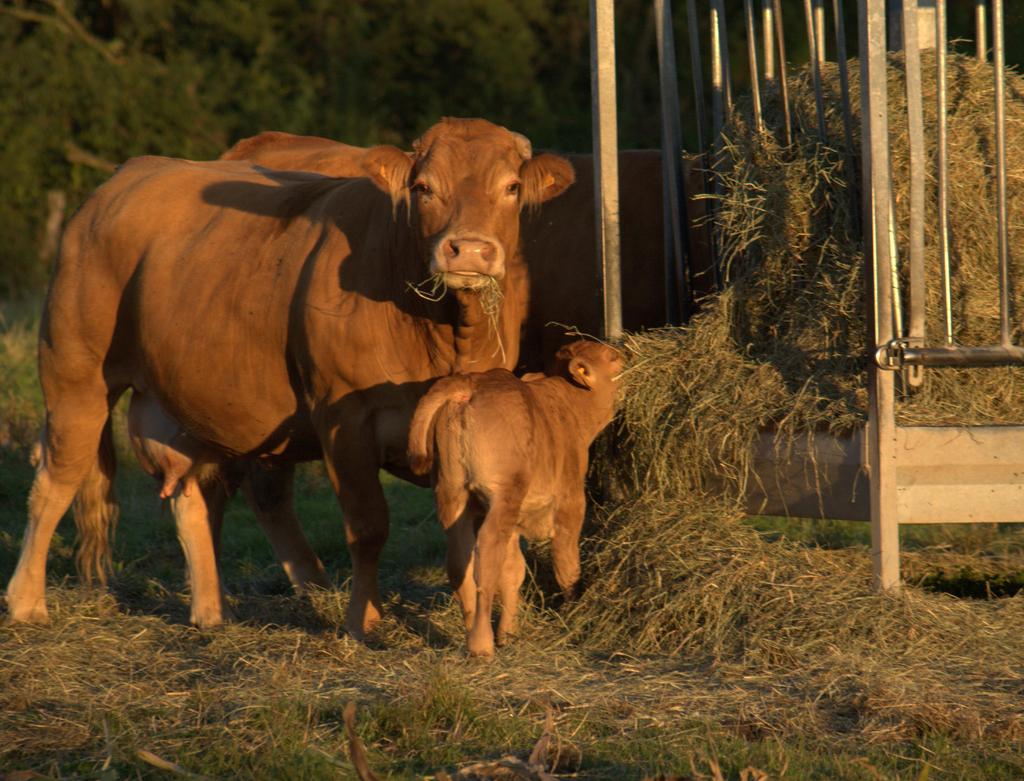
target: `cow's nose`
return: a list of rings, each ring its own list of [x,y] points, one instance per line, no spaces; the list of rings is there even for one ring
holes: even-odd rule
[[[477,261],[488,265],[494,258],[496,249],[493,242],[475,239],[447,239],[443,245],[443,251],[446,258],[449,262],[457,260],[461,263],[472,264]]]

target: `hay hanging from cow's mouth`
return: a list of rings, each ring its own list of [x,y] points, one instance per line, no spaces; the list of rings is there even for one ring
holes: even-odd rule
[[[471,290],[477,293],[482,311],[488,323],[489,331],[495,338],[497,345],[491,357],[501,354],[503,365],[506,361],[506,354],[499,325],[499,319],[503,293],[498,279],[490,275],[480,274],[473,277],[467,277],[458,289]],[[418,283],[407,282],[408,289],[424,300],[436,303],[443,299],[450,287],[447,281],[445,272],[435,272],[424,280]]]

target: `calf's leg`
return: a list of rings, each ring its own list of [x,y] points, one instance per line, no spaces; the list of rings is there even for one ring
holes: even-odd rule
[[[493,601],[500,584],[511,539],[515,534],[515,525],[518,519],[524,492],[516,490],[502,496],[495,497],[480,528],[477,538],[477,556],[475,570],[475,578],[477,586],[476,613],[468,638],[469,655],[489,657],[494,655],[494,637],[491,621]]]
[[[495,643],[499,646],[507,645],[516,635],[518,628],[518,609],[521,586],[525,578],[526,564],[520,544],[520,535],[514,532],[510,538],[500,582],[501,612]]]
[[[450,584],[461,605],[465,626],[468,631],[473,625],[476,612],[476,583],[473,572],[474,564],[475,531],[474,526],[476,515],[471,506],[470,498],[462,483],[441,478],[436,487],[436,502],[439,519],[445,531],[447,541],[446,556],[446,568]]]
[[[567,599],[575,598],[581,573],[579,549],[579,539],[585,513],[585,496],[582,491],[560,504],[554,515],[554,536],[552,542],[552,553],[555,578]]]

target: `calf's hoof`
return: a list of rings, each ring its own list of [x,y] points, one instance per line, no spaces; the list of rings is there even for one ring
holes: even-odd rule
[[[517,636],[514,630],[504,630],[499,628],[496,634],[496,638],[495,642],[498,647],[504,647],[512,643],[516,640]]]

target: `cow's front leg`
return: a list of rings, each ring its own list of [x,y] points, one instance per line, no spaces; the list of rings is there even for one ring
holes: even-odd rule
[[[343,513],[347,544],[349,549],[353,568],[350,600],[346,615],[345,628],[356,639],[364,639],[381,618],[382,604],[378,583],[379,556],[388,536],[389,524],[388,508],[379,478],[379,464],[367,453],[345,452],[345,448],[353,446],[353,439],[336,447],[326,460],[328,471]]]
[[[310,584],[325,588],[330,585],[324,566],[312,549],[302,529],[294,509],[294,483],[295,467],[291,463],[272,469],[266,469],[257,464],[248,464],[243,489],[248,503],[270,543],[290,582],[297,593],[304,593]]]
[[[567,600],[575,598],[581,573],[579,547],[579,540],[585,513],[585,495],[581,489],[578,493],[561,502],[554,516],[554,536],[552,542],[552,554],[555,577]]]

